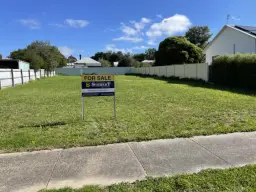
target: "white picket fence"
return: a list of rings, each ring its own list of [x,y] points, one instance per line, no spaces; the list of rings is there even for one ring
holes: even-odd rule
[[[26,83],[32,80],[39,79],[42,77],[48,77],[53,76],[55,75],[55,71],[52,71],[50,72],[43,69],[37,71],[33,70],[12,69],[0,69],[0,89]]]
[[[137,74],[152,75],[170,77],[188,78],[195,79],[200,79],[206,81],[208,81],[208,73],[209,67],[208,69],[208,64],[202,63],[198,64],[191,64],[171,65],[167,66],[151,67],[133,68],[131,69],[131,73]]]

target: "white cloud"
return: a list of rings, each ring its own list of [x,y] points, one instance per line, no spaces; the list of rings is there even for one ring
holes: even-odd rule
[[[137,35],[138,32],[133,28],[128,26],[123,23],[120,24],[122,25],[121,28],[122,32],[126,34],[127,35],[128,35],[132,36]]]
[[[58,27],[61,28],[66,26],[63,24],[48,24],[51,26]]]
[[[162,15],[161,14],[157,14],[156,17],[161,18],[162,18]]]
[[[153,39],[149,39],[148,41],[148,45],[156,45],[156,42],[155,41],[157,40]]]
[[[61,46],[57,48],[59,49],[59,51],[65,56],[67,57],[71,55],[73,55],[71,54],[75,51],[73,49],[67,46]]]
[[[143,46],[137,46],[130,48],[133,50],[139,50],[148,49],[150,47],[145,46],[141,45]]]
[[[71,26],[69,27],[78,28],[83,28],[85,27],[90,23],[86,20],[78,20],[70,19],[66,19],[65,21],[67,25]]]
[[[127,36],[123,36],[121,37],[112,39],[115,41],[129,41],[135,43],[137,43],[143,41],[143,39],[139,37],[133,37]]]
[[[31,29],[40,29],[40,22],[38,20],[34,19],[20,19],[19,22],[23,25],[29,27]]]
[[[151,38],[154,37],[158,37],[164,35],[173,35],[177,33],[185,32],[191,25],[191,23],[189,19],[184,15],[181,15],[177,14],[173,16],[168,18],[163,19],[160,23],[156,23],[152,24],[150,28],[146,33],[147,36]]]
[[[240,17],[234,16],[232,16],[231,19],[235,21],[240,21],[241,20]]]
[[[109,44],[105,46],[105,51],[119,52],[120,51],[123,53],[132,53],[132,50],[130,49],[121,48],[117,48],[115,44]]]
[[[134,22],[134,26],[135,28],[138,32],[146,27],[144,26],[152,21],[151,20],[147,18],[142,18],[140,22]]]

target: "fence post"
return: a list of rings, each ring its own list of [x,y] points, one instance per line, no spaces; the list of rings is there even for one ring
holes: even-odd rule
[[[29,77],[29,82],[30,80],[30,68],[28,71]]]
[[[21,80],[22,84],[24,84],[23,75],[23,70],[21,68]]]
[[[36,79],[36,70],[34,69],[35,81]]]
[[[11,69],[11,73],[12,81],[12,86],[14,86],[14,76],[13,69]]]
[[[166,64],[166,77],[168,77],[168,70],[167,72],[168,69]]]
[[[40,79],[41,77],[41,68],[40,70]]]
[[[175,72],[175,65],[173,65],[174,67],[174,77],[176,77]]]

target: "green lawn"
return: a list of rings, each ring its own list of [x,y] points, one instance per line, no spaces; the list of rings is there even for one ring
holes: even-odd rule
[[[80,77],[76,77],[58,76],[40,80],[34,81],[22,86],[0,90],[0,151],[19,151],[40,149],[104,144],[109,143],[180,137],[187,137],[195,135],[208,135],[218,133],[226,133],[238,131],[249,131],[256,130],[256,97],[252,95],[248,95],[213,89],[209,86],[198,83],[194,83],[190,84],[183,81],[171,81],[157,80],[150,78],[145,78],[130,76],[116,76],[117,121],[113,120],[113,97],[96,97],[86,98],[86,121],[81,121],[81,116]]]
[[[62,189],[56,190],[44,190],[41,192],[212,192],[216,191],[229,192],[256,192],[256,165],[251,165],[244,167],[227,169],[225,170],[204,170],[197,174],[191,174],[183,175],[172,177],[152,178],[142,181],[138,181],[132,184],[125,183],[114,185],[107,187],[88,186],[77,190],[69,188]]]

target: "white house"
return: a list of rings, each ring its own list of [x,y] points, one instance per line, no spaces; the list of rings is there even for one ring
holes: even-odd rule
[[[225,25],[221,30],[206,47],[204,51],[206,55],[206,62],[211,65],[212,61],[212,60],[215,56],[227,54],[244,53],[256,53],[256,27],[244,26],[237,26]]]
[[[80,68],[95,67],[101,67],[101,63],[92,59],[88,57],[84,57],[86,58],[83,58],[75,62],[74,65],[75,68]]]

